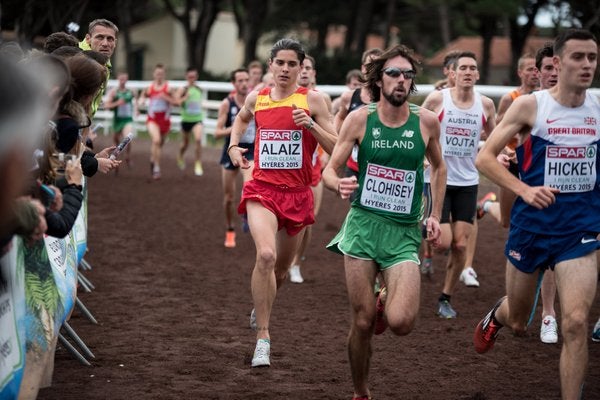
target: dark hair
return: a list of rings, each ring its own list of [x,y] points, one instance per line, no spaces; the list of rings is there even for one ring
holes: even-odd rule
[[[197,68],[193,66],[190,66],[186,68],[186,73],[188,73],[194,71],[198,72],[198,69]]]
[[[460,50],[454,50],[447,53],[446,54],[443,60],[443,67],[448,68],[452,67],[454,70],[458,55],[462,53],[462,51]]]
[[[383,67],[388,60],[400,56],[409,61],[413,70],[418,71],[419,62],[415,57],[413,51],[409,48],[403,45],[397,45],[385,51],[385,52],[366,65],[367,72],[365,78],[362,80],[370,91],[371,95],[371,100],[375,102],[380,100],[381,88],[376,84],[382,80]],[[412,94],[416,93],[416,86],[413,78],[411,83],[409,93]]]
[[[362,78],[362,74],[360,70],[356,69],[351,69],[346,75],[345,82],[349,84],[352,79],[352,78],[356,78],[360,80]]]
[[[88,34],[90,34],[91,35],[93,31],[96,26],[101,26],[114,30],[116,35],[119,31],[118,27],[112,22],[106,19],[96,19],[92,21],[91,21],[88,27]]]
[[[72,35],[64,32],[54,32],[47,37],[44,43],[43,51],[47,53],[51,53],[57,49],[64,46],[78,47],[78,39]]]
[[[270,51],[270,60],[272,61],[276,56],[279,51],[286,50],[291,50],[296,52],[299,62],[302,63],[305,57],[305,53],[303,48],[301,44],[297,41],[292,39],[286,38],[281,39],[274,44]]]
[[[157,63],[154,68],[157,69],[165,69],[165,65],[161,63]]]
[[[582,29],[569,29],[564,31],[563,31],[555,38],[554,45],[554,54],[560,56],[561,56],[565,45],[568,40],[593,40],[597,44],[598,42],[596,38],[590,31]]]
[[[248,64],[247,69],[248,70],[256,68],[260,68],[262,72],[263,68],[263,64],[259,61],[257,60],[253,60]]]
[[[458,60],[461,58],[471,58],[476,61],[477,61],[475,53],[474,53],[470,51],[461,51],[457,53],[455,59],[453,63],[455,65],[455,69],[458,65]]]
[[[366,64],[368,58],[371,57],[378,57],[382,55],[384,51],[379,48],[372,48],[363,52],[361,58],[361,64]]]
[[[230,74],[230,80],[232,83],[235,82],[237,72],[238,73],[243,72],[248,73],[248,69],[244,68],[240,68],[233,70]]]
[[[307,58],[310,62],[311,61],[313,69],[316,69],[316,63],[314,57],[313,57],[309,55],[305,55],[305,60],[307,60]]]
[[[51,54],[61,58],[64,59],[69,58],[77,54],[79,54],[83,52],[83,50],[78,47],[66,46],[62,46],[52,52]]]
[[[553,57],[554,53],[554,51],[553,46],[554,46],[553,42],[547,42],[536,52],[535,59],[535,64],[537,69],[541,71],[542,63],[543,59],[547,57]]]
[[[97,62],[101,65],[106,65],[109,60],[108,56],[102,53],[92,50],[85,50],[84,49],[83,54]]]
[[[81,106],[84,107],[85,114],[89,114],[90,110],[91,104],[79,104],[79,108],[75,103],[79,103],[84,97],[96,94],[101,88],[106,81],[107,73],[106,67],[93,59],[81,53],[66,60],[67,65],[71,73],[71,90],[62,98],[59,109],[62,113],[69,115],[83,124],[85,121],[85,115],[81,115]]]

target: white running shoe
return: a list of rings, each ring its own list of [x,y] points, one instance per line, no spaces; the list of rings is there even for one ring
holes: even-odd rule
[[[256,313],[254,308],[253,308],[250,315],[250,325],[251,329],[256,330],[257,328]]]
[[[468,268],[462,270],[460,277],[460,281],[464,283],[467,287],[479,287],[480,285],[477,279],[477,275],[475,271],[472,267],[468,267]]]
[[[556,319],[552,316],[549,315],[544,317],[541,324],[540,333],[540,340],[544,343],[553,344],[558,342],[558,329]]]
[[[259,339],[257,342],[252,360],[251,367],[270,367],[270,339]]]
[[[304,281],[300,271],[300,266],[296,265],[294,265],[289,269],[290,281],[293,283],[303,283]]]

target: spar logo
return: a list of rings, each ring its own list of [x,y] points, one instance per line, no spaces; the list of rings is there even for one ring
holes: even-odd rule
[[[547,158],[572,159],[591,158],[595,156],[596,152],[593,146],[586,146],[570,147],[560,146],[562,147],[554,146],[548,146],[547,149]]]
[[[301,140],[302,136],[301,131],[297,130],[260,130],[260,136],[261,140],[282,141],[297,141]]]
[[[410,171],[406,171],[370,164],[369,163],[367,173],[369,176],[391,180],[399,182],[405,182],[410,183],[414,182],[415,178],[415,172]]]
[[[467,137],[471,137],[472,133],[470,129],[466,128],[454,127],[447,127],[446,130],[446,134],[449,135]]]

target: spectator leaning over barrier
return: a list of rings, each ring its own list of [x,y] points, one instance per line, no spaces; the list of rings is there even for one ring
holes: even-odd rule
[[[115,50],[117,41],[118,27],[113,23],[106,19],[95,19],[88,25],[88,32],[83,40],[79,43],[79,47],[84,50],[93,50],[103,54],[109,58],[105,63],[107,73],[104,83],[93,99],[91,111],[91,117],[95,114],[102,100],[102,97],[105,91],[112,66],[110,60]]]
[[[61,100],[55,119],[58,135],[56,146],[59,153],[71,153],[81,157],[81,162],[84,175],[90,177],[98,171],[107,173],[119,165],[121,161],[111,160],[108,157],[114,146],[106,148],[95,155],[90,151],[84,151],[83,144],[87,129],[91,124],[90,117],[94,96],[106,80],[106,69],[93,59],[85,54],[72,56],[65,61],[71,72],[71,88]],[[81,129],[84,134],[79,134]]]
[[[25,188],[27,172],[31,166],[29,162],[34,143],[38,140],[43,131],[46,106],[33,77],[24,72],[23,68],[10,61],[5,56],[0,56],[0,68],[3,72],[0,76],[0,232],[0,254],[5,252],[13,234],[21,234],[26,237],[38,239],[45,230],[45,222],[41,203],[21,196]]]

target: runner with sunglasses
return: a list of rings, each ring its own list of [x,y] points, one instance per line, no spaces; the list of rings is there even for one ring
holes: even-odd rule
[[[413,329],[419,309],[420,279],[418,252],[421,242],[421,231],[423,176],[423,163],[426,155],[431,164],[431,181],[433,196],[433,211],[427,222],[427,239],[437,244],[441,235],[439,223],[446,177],[439,140],[439,123],[434,113],[407,102],[409,95],[415,92],[416,61],[411,50],[403,46],[395,46],[367,65],[366,84],[375,102],[350,113],[343,123],[331,158],[323,173],[323,179],[326,186],[347,200],[354,191],[358,193],[340,231],[327,247],[331,250],[343,254],[352,319],[347,345],[354,388],[354,399],[371,399],[368,383],[372,336],[382,321],[395,335],[406,335]],[[359,144],[358,157],[359,171],[358,180],[354,177],[342,177],[343,169],[355,143]],[[374,283],[378,272],[384,276],[386,288],[377,298],[374,294]]]
[[[479,78],[477,62],[474,54],[470,52],[462,52],[457,55],[455,68],[450,73],[456,82],[454,87],[432,92],[423,103],[423,107],[433,111],[437,114],[441,124],[440,138],[444,160],[447,167],[447,184],[441,220],[442,237],[438,252],[444,252],[451,248],[450,257],[448,261],[443,290],[438,300],[438,315],[442,318],[456,318],[457,314],[450,304],[450,300],[465,264],[467,243],[473,228],[476,211],[479,176],[475,163],[480,137],[486,137],[495,127],[495,106],[491,99],[476,92],[473,87]]]

